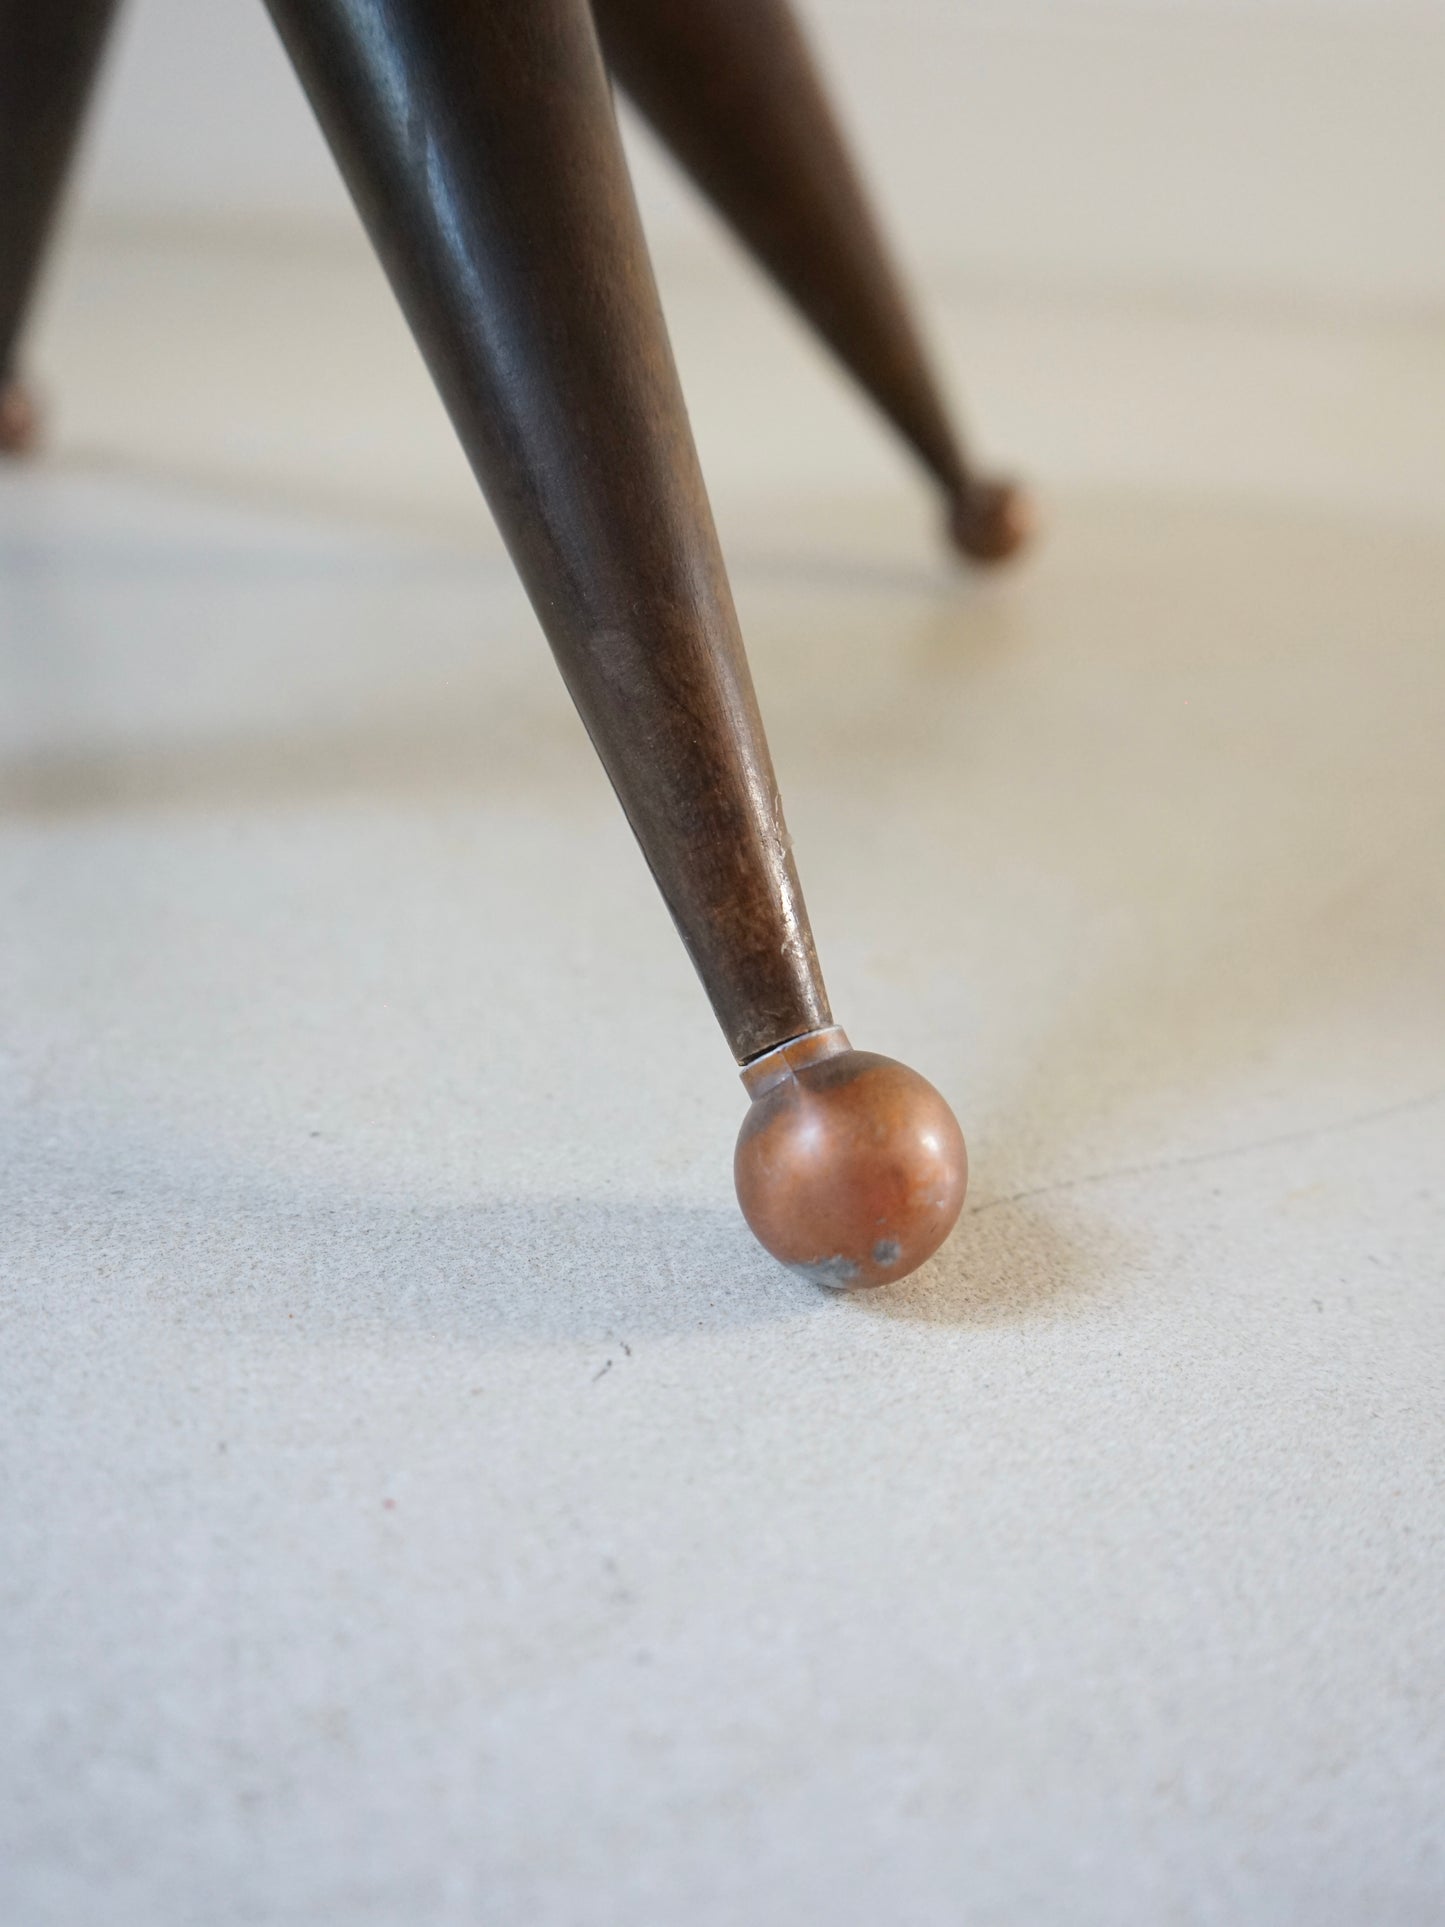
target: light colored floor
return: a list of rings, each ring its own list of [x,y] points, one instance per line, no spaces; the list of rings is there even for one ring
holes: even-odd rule
[[[1036,560],[1006,581],[962,581],[937,553],[925,496],[870,421],[750,283],[701,269],[666,289],[836,1008],[858,1041],[916,1062],[955,1100],[974,1153],[969,1213],[945,1253],[907,1286],[856,1300],[808,1289],[751,1247],[729,1189],[741,1088],[373,270],[356,250],[150,238],[91,240],[70,255],[38,346],[58,410],[54,454],[0,477],[0,965],[4,1338],[0,1356],[0,1917],[18,1927],[278,1923],[778,1924],[1436,1923],[1445,1909],[1445,761],[1445,330],[1416,325],[960,300],[935,311],[947,361],[968,374],[985,441],[1042,478],[1051,526]]]

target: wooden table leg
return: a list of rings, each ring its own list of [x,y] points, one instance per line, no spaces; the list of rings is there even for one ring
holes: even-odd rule
[[[109,26],[116,12],[116,0],[0,0],[0,454],[24,453],[36,440],[37,421],[33,402],[18,380],[16,356]]]
[[[950,535],[961,550],[977,562],[999,561],[1021,547],[1033,523],[1028,499],[1018,487],[989,479],[972,469],[952,422],[898,275],[789,0],[593,0],[608,66],[675,155],[917,454],[945,491]]]
[[[739,1062],[749,1064],[802,1037],[835,1036],[772,768],[634,202],[588,0],[267,0],[498,521],[577,705]],[[917,1078],[913,1110],[890,1084],[873,1143],[846,1153],[876,1199],[866,1250],[857,1250],[856,1208],[829,1214],[826,1201],[842,1167],[825,1149],[792,1182],[816,1222],[801,1253],[773,1228],[787,1217],[770,1190],[766,1224],[754,1212],[755,1228],[788,1258],[866,1283],[910,1270],[947,1233],[962,1197],[961,1145],[940,1132],[937,1094]],[[869,1114],[874,1061],[832,1050],[816,1105]]]

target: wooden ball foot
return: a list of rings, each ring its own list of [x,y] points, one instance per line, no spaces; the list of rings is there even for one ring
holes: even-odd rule
[[[967,1185],[967,1154],[961,1131],[947,1103],[925,1079],[892,1059],[852,1049],[843,1030],[833,1027],[809,1033],[752,1061],[741,1073],[753,1101],[737,1139],[734,1182],[748,1226],[772,1256],[824,1286],[845,1289],[886,1284],[912,1272],[937,1250],[958,1220]]]
[[[1034,532],[1037,518],[1031,497],[1017,485],[1005,482],[975,481],[957,495],[948,507],[948,528],[951,541],[960,552],[976,563],[992,564],[1007,560],[1027,544]]]
[[[0,456],[19,456],[31,452],[38,443],[40,423],[39,412],[28,390],[13,378],[0,381]]]

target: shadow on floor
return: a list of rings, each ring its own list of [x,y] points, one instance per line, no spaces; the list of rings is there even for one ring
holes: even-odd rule
[[[1074,1211],[1020,1202],[999,1209],[968,1210],[942,1253],[912,1276],[882,1291],[853,1294],[847,1304],[870,1317],[935,1326],[978,1327],[1027,1326],[1072,1315],[1097,1302],[1102,1294],[1116,1295],[1134,1253],[1114,1227]]]
[[[322,1346],[387,1331],[483,1349],[688,1337],[727,1328],[857,1315],[956,1327],[1024,1325],[1074,1312],[1119,1278],[1121,1253],[1114,1234],[1071,1206],[1055,1210],[1029,1202],[967,1214],[942,1253],[908,1281],[881,1291],[835,1295],[774,1262],[755,1244],[734,1205],[596,1198],[488,1198],[452,1203],[358,1194],[348,1187],[202,1162],[177,1171],[173,1157],[112,1143],[109,1156],[86,1156],[84,1185],[36,1144],[15,1159],[16,1199],[2,1242],[42,1240],[77,1281],[88,1280],[107,1306],[166,1298],[183,1321],[192,1315],[242,1334],[270,1327]]]
[[[33,1172],[17,1190],[26,1202],[6,1228],[6,1242],[37,1232],[36,1219],[63,1229],[45,1234],[58,1258],[108,1303],[165,1297],[184,1321],[191,1316],[244,1333],[271,1326],[327,1347],[380,1331],[423,1336],[477,1349],[690,1336],[714,1330],[822,1315],[837,1301],[774,1262],[755,1245],[735,1209],[663,1201],[482,1198],[473,1203],[412,1202],[210,1170],[145,1172],[128,1159],[117,1180],[77,1190],[60,1172]]]

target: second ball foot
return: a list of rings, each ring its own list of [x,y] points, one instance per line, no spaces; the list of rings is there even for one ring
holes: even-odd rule
[[[0,381],[0,455],[13,457],[28,454],[38,445],[40,426],[39,412],[29,390],[13,377]]]
[[[978,564],[994,564],[1008,559],[1025,547],[1036,530],[1037,518],[1032,498],[1019,486],[1010,482],[974,481],[951,501],[947,512],[949,536],[957,550]]]

